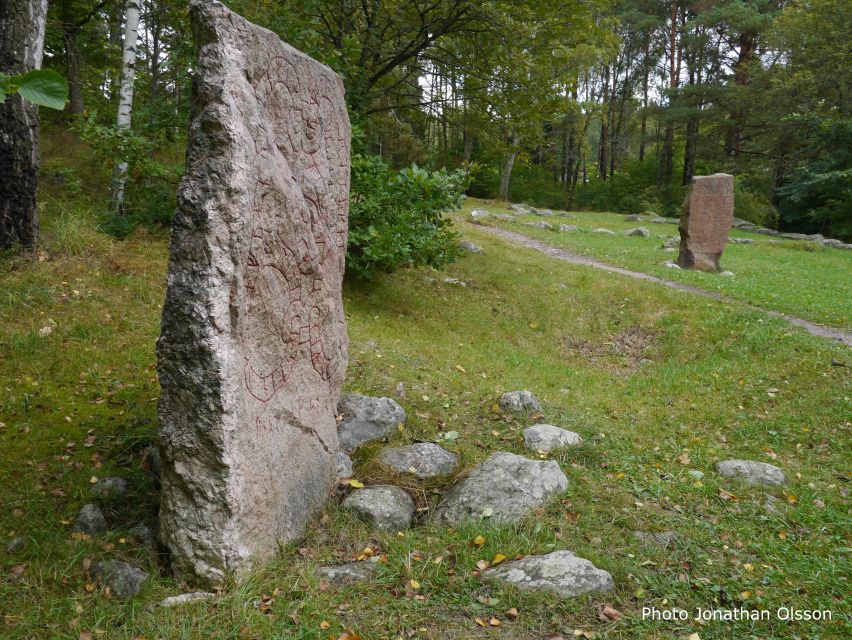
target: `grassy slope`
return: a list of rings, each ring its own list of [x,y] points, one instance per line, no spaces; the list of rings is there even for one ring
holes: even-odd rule
[[[674,236],[678,234],[676,224],[654,224],[647,221],[629,223],[623,215],[594,212],[571,213],[576,219],[546,218],[553,224],[573,224],[585,230],[601,227],[611,229],[617,236],[575,232],[559,233],[522,226],[523,222],[545,220],[535,215],[519,216],[517,222],[486,221],[490,224],[500,225],[575,252],[602,260],[611,264],[713,290],[770,309],[787,313],[830,326],[852,329],[852,252],[817,246],[812,243],[792,241],[771,242],[768,236],[734,230],[732,236],[755,239],[755,243],[748,245],[728,244],[722,259],[722,267],[737,274],[733,279],[695,271],[679,271],[663,266],[664,261],[677,259],[677,252],[663,252],[661,236]],[[471,199],[465,203],[464,214],[472,208],[480,207],[496,212],[510,211],[498,203]],[[623,231],[642,225],[651,232],[651,238],[623,237]]]
[[[166,238],[145,234],[114,244],[93,233],[73,210],[60,219],[49,209],[52,242],[42,263],[7,256],[0,264],[0,474],[5,479],[0,510],[0,536],[24,535],[30,543],[20,557],[3,556],[0,583],[0,636],[7,638],[77,638],[83,630],[103,638],[325,638],[351,627],[372,640],[411,631],[415,638],[534,638],[575,629],[596,630],[598,638],[676,638],[698,631],[702,638],[841,638],[841,624],[780,623],[655,623],[640,620],[641,606],[727,606],[828,608],[839,614],[848,591],[849,505],[844,495],[849,465],[849,369],[831,366],[832,358],[850,363],[849,352],[756,313],[556,261],[508,246],[467,225],[464,234],[487,249],[483,256],[465,256],[444,274],[411,271],[345,290],[352,349],[347,387],[364,393],[389,395],[400,380],[406,384],[409,422],[394,442],[407,442],[452,429],[461,432],[455,446],[466,468],[499,449],[523,453],[520,432],[531,420],[505,418],[493,406],[501,391],[527,387],[540,395],[546,421],[580,432],[587,444],[554,455],[571,480],[566,496],[516,526],[496,528],[483,521],[460,529],[438,529],[424,523],[401,536],[377,534],[332,505],[304,539],[240,587],[227,589],[217,603],[146,613],[145,604],[182,591],[124,531],[138,521],[155,522],[157,495],[141,463],[146,447],[156,441],[154,346],[164,285]],[[617,592],[565,601],[481,584],[475,574],[477,560],[569,548],[613,573]],[[90,477],[112,474],[131,478],[131,496],[106,508],[112,531],[96,541],[72,540],[68,523],[87,496]],[[85,577],[85,560],[100,557],[126,558],[156,574],[133,604],[118,604]],[[371,543],[388,556],[372,584],[325,590],[310,573],[316,564],[347,561]],[[716,462],[733,456],[780,464],[793,481],[786,490],[753,488],[719,480],[712,471]],[[644,547],[631,536],[638,530],[677,530],[682,540],[670,551]],[[379,446],[358,452],[356,473],[365,482],[389,479],[371,461]],[[423,507],[435,503],[448,481],[421,487],[406,481]],[[625,615],[620,622],[599,622],[593,605],[609,602]],[[504,623],[497,629],[479,629],[473,621],[496,614]],[[797,268],[794,286],[807,287],[819,273]],[[263,594],[275,594],[270,616],[251,604]],[[767,494],[780,499],[777,516],[763,509]],[[445,274],[466,281],[466,288],[441,282]],[[509,623],[501,613],[514,605],[521,615]],[[692,467],[708,474],[701,483],[686,475]],[[480,533],[488,539],[480,550],[470,543]]]

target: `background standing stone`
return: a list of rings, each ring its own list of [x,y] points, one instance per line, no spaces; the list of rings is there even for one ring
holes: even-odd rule
[[[677,263],[683,268],[695,269],[705,271],[720,271],[719,262],[727,242],[730,229],[733,222],[734,198],[734,180],[732,175],[718,173],[710,176],[701,176],[693,178],[692,186],[686,210],[682,214],[679,224],[679,230],[681,238],[680,251]]]
[[[180,578],[216,584],[232,573],[240,575],[255,562],[276,554],[280,544],[298,537],[325,500],[336,477],[337,440],[335,410],[347,363],[348,342],[341,293],[348,225],[350,129],[340,78],[331,70],[284,43],[273,33],[250,23],[214,0],[193,0],[190,11],[197,52],[186,173],[180,186],[172,236],[167,295],[158,350],[162,394],[159,409],[163,448],[161,534]]]

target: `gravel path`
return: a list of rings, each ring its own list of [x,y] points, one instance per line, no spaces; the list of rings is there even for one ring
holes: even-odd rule
[[[677,290],[687,292],[723,302],[741,305],[764,313],[772,317],[784,320],[807,331],[814,336],[837,340],[852,348],[852,334],[839,329],[824,326],[790,315],[749,304],[722,294],[697,287],[618,267],[550,245],[521,234],[503,228],[477,225],[478,228],[490,234],[524,247],[536,250],[550,257],[567,262],[596,268],[636,279],[661,285]]]

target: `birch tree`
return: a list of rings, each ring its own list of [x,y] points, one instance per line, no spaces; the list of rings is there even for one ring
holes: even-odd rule
[[[38,106],[18,95],[9,95],[0,105],[0,248],[6,248],[16,244],[31,248],[36,244],[38,236],[38,212],[36,200],[37,183],[40,165]],[[1,0],[0,5],[0,73],[9,76],[20,75],[41,67],[48,0]]]
[[[119,94],[119,102],[116,125],[119,132],[129,133],[131,125],[136,64],[139,17],[139,0],[127,0],[125,15],[125,30],[123,46],[122,78]],[[113,183],[113,209],[116,214],[121,216],[125,215],[125,196],[129,164],[126,158],[119,158],[114,168]]]

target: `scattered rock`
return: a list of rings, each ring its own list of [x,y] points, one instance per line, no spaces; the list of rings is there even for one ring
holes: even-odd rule
[[[731,459],[721,462],[717,466],[717,472],[722,476],[726,478],[739,479],[751,484],[778,485],[785,484],[787,480],[785,475],[782,470],[771,464],[753,461]]]
[[[562,232],[574,232],[579,231],[579,227],[575,225],[565,224],[560,224],[559,227],[559,231]]]
[[[359,562],[353,562],[341,565],[319,567],[316,571],[317,576],[321,579],[338,586],[371,578],[375,572],[377,566],[375,562],[363,561]]]
[[[486,461],[474,468],[466,478],[451,488],[435,512],[437,521],[454,524],[467,520],[489,517],[501,522],[517,521],[532,510],[543,505],[553,496],[565,492],[569,482],[555,460],[539,461],[506,452],[497,452],[490,456]]]
[[[560,212],[556,214],[557,216],[558,217],[572,219],[577,219],[577,216],[571,213],[565,212]]]
[[[647,228],[641,227],[635,227],[637,228],[629,229],[623,234],[628,237],[635,236],[646,238],[650,237],[650,232]]]
[[[112,593],[121,600],[128,600],[134,597],[141,589],[142,584],[149,575],[143,571],[124,562],[115,560],[96,561],[91,564],[89,572],[94,578],[102,580],[110,587]]]
[[[729,242],[735,244],[753,244],[756,240],[749,238],[745,238],[733,237],[729,238]]]
[[[157,606],[166,608],[180,606],[194,602],[210,600],[216,597],[216,593],[204,592],[191,592],[169,597],[168,597],[160,601]]]
[[[701,471],[692,469],[687,472],[690,477],[696,480],[700,480],[704,478],[705,474]]]
[[[555,229],[553,225],[547,222],[543,221],[535,221],[531,222],[527,222],[521,224],[524,226],[543,229],[551,230]]]
[[[626,222],[627,221],[640,221],[644,219],[638,214],[630,214],[625,217]]]
[[[516,219],[514,215],[508,214],[492,214],[492,218],[493,217],[499,220],[506,221],[513,221]]]
[[[402,382],[400,382],[396,385],[394,393],[397,398],[403,399],[406,397],[405,384]]]
[[[358,518],[383,531],[400,531],[409,527],[415,510],[415,503],[408,494],[399,487],[388,485],[373,485],[354,491],[343,502],[344,507],[353,511]]]
[[[7,543],[6,548],[7,553],[11,555],[16,554],[22,551],[26,548],[27,544],[26,539],[20,536],[16,536]]]
[[[467,283],[458,279],[450,277],[446,277],[442,279],[444,283],[458,286],[462,287],[466,287]]]
[[[680,270],[681,268],[679,265],[672,261],[667,261],[663,263],[664,267]]]
[[[725,270],[727,271],[722,271],[718,273],[719,276],[724,277],[734,277],[735,275],[733,272],[729,271]]]
[[[758,228],[757,225],[745,220],[735,217],[733,219],[732,226],[737,229],[741,230],[750,231]]]
[[[122,496],[127,493],[129,486],[128,481],[124,478],[113,476],[100,479],[90,487],[90,492],[97,496],[105,498],[110,498]]]
[[[523,430],[525,445],[529,449],[535,451],[543,451],[547,452],[564,447],[578,445],[582,443],[582,438],[576,433],[548,424],[536,424]]]
[[[336,457],[337,472],[338,478],[350,478],[353,474],[353,463],[349,456],[339,450]]]
[[[679,535],[673,531],[652,532],[634,531],[633,536],[647,546],[669,547],[679,540]]]
[[[128,535],[135,539],[141,545],[151,551],[158,551],[158,539],[154,530],[144,524],[138,524],[131,528],[127,531]]]
[[[500,398],[499,405],[502,410],[513,413],[532,412],[538,412],[542,411],[542,407],[536,396],[531,392],[527,390],[521,390],[504,393]]]
[[[462,240],[459,244],[460,248],[464,251],[475,254],[480,254],[484,253],[484,249],[477,245],[471,242],[466,240]]]
[[[400,447],[383,450],[379,457],[380,463],[402,473],[410,473],[419,478],[427,478],[448,475],[454,471],[458,464],[458,456],[433,443],[422,442]]]
[[[400,405],[390,398],[384,397],[377,398],[355,394],[349,394],[342,399],[337,409],[343,416],[343,420],[338,425],[338,436],[341,450],[347,454],[353,453],[359,446],[385,437],[397,429],[399,425],[404,424],[406,420],[406,413]]]
[[[842,242],[842,241],[834,239],[825,239],[819,243],[823,246],[846,250],[852,250],[852,244]]]
[[[615,235],[615,233],[611,230],[603,228],[596,228],[591,230],[591,233],[597,233],[611,235]]]
[[[553,212],[551,210],[547,209],[537,209],[533,210],[534,215],[545,217],[549,217],[553,216]]]
[[[764,501],[764,508],[766,512],[770,515],[779,515],[781,514],[784,503],[773,495],[767,495]]]
[[[490,581],[494,580],[511,584],[523,590],[544,590],[552,592],[564,598],[572,597],[591,592],[604,592],[614,590],[614,581],[609,573],[596,567],[588,560],[578,557],[572,551],[562,550],[539,556],[530,556],[519,560],[506,562],[483,572],[483,578]]]
[[[470,214],[471,218],[476,220],[481,219],[485,219],[491,217],[491,213],[487,211],[480,209],[473,209]]]
[[[102,511],[97,505],[90,503],[83,506],[78,513],[72,526],[72,530],[90,535],[99,535],[103,533],[107,530],[107,523]]]
[[[658,217],[650,220],[650,222],[658,224],[676,224],[679,222],[677,218],[662,217]]]
[[[517,203],[514,203],[509,206],[509,208],[519,214],[527,214],[530,212],[530,208],[525,205]]]
[[[672,249],[678,247],[680,244],[680,238],[675,236],[676,237],[670,237],[665,240],[663,244],[663,249]]]

